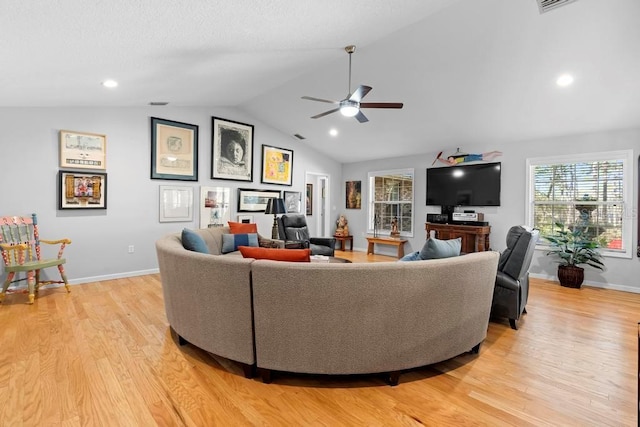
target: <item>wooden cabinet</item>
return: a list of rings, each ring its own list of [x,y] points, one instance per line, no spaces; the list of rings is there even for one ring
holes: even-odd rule
[[[461,252],[466,253],[486,251],[489,250],[490,244],[489,238],[491,226],[476,226],[464,225],[427,223],[426,222],[425,227],[428,238],[430,230],[434,230],[436,234],[436,238],[443,240],[453,239],[461,237]]]

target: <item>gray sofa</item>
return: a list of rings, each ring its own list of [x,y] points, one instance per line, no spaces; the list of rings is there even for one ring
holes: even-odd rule
[[[179,233],[158,239],[156,246],[168,320],[181,343],[187,341],[207,351],[241,363],[248,377],[257,366],[265,382],[269,382],[273,371],[327,374],[386,373],[391,384],[397,383],[400,371],[445,360],[468,351],[478,352],[480,343],[486,338],[499,254],[495,252],[483,252],[445,259],[398,263],[390,262],[359,264],[298,263],[247,259],[238,256],[201,254],[182,249]],[[197,231],[204,237],[210,249],[216,247],[215,241],[225,229]]]

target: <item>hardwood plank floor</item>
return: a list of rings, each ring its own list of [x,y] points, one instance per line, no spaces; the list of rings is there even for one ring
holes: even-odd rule
[[[479,355],[466,354],[441,363],[403,373],[398,386],[390,387],[377,375],[339,377],[286,374],[277,375],[271,385],[243,377],[241,366],[188,345],[181,347],[172,339],[164,311],[159,275],[151,275],[73,286],[70,295],[62,288],[43,288],[34,305],[26,305],[27,296],[18,292],[8,295],[0,308],[0,426],[89,426],[211,426],[215,425],[412,426],[426,425],[609,426],[631,426],[637,423],[637,325],[640,318],[640,295],[594,288],[568,289],[550,281],[532,280],[528,312],[519,323],[519,331],[511,330],[506,320],[492,321]],[[338,250],[336,256],[359,262],[386,261],[395,258]]]

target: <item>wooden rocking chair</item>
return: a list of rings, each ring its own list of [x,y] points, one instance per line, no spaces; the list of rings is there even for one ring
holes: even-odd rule
[[[55,283],[64,283],[66,290],[70,291],[63,265],[67,260],[62,257],[65,245],[71,243],[71,239],[49,240],[40,240],[39,236],[36,213],[29,217],[0,217],[0,249],[4,263],[4,270],[7,275],[0,294],[0,303],[4,300],[6,292],[11,283],[27,279],[29,298],[29,303],[33,304],[39,286]],[[57,266],[62,279],[57,281],[40,281],[40,269]],[[60,245],[57,258],[47,259],[41,259],[41,243],[56,245]],[[26,272],[26,278],[13,280],[18,272]]]

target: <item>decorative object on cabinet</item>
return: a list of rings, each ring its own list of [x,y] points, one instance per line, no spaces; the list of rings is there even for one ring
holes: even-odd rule
[[[159,118],[151,117],[151,179],[198,181],[198,126]]]
[[[266,145],[262,145],[262,175],[261,182],[267,184],[292,185],[293,159],[293,151],[285,149]]]
[[[212,152],[211,179],[220,179],[252,182],[253,162],[253,136],[254,126],[252,125],[215,117],[212,117]]]
[[[264,190],[242,189],[238,189],[238,212],[264,212],[267,206],[268,201],[273,198],[280,198],[280,191],[276,190]]]
[[[188,186],[159,185],[159,222],[189,222],[193,220],[193,188]]]
[[[98,172],[86,173],[60,170],[58,173],[59,180],[58,185],[59,189],[58,200],[58,209],[106,209],[107,205],[107,174]]]
[[[230,214],[231,210],[230,193],[230,188],[224,187],[208,187],[202,186],[200,189],[200,228],[221,227],[226,226],[231,217]]]
[[[62,168],[87,169],[95,169],[106,170],[106,135],[93,133],[69,131],[70,130],[60,130],[59,135],[59,166]]]

